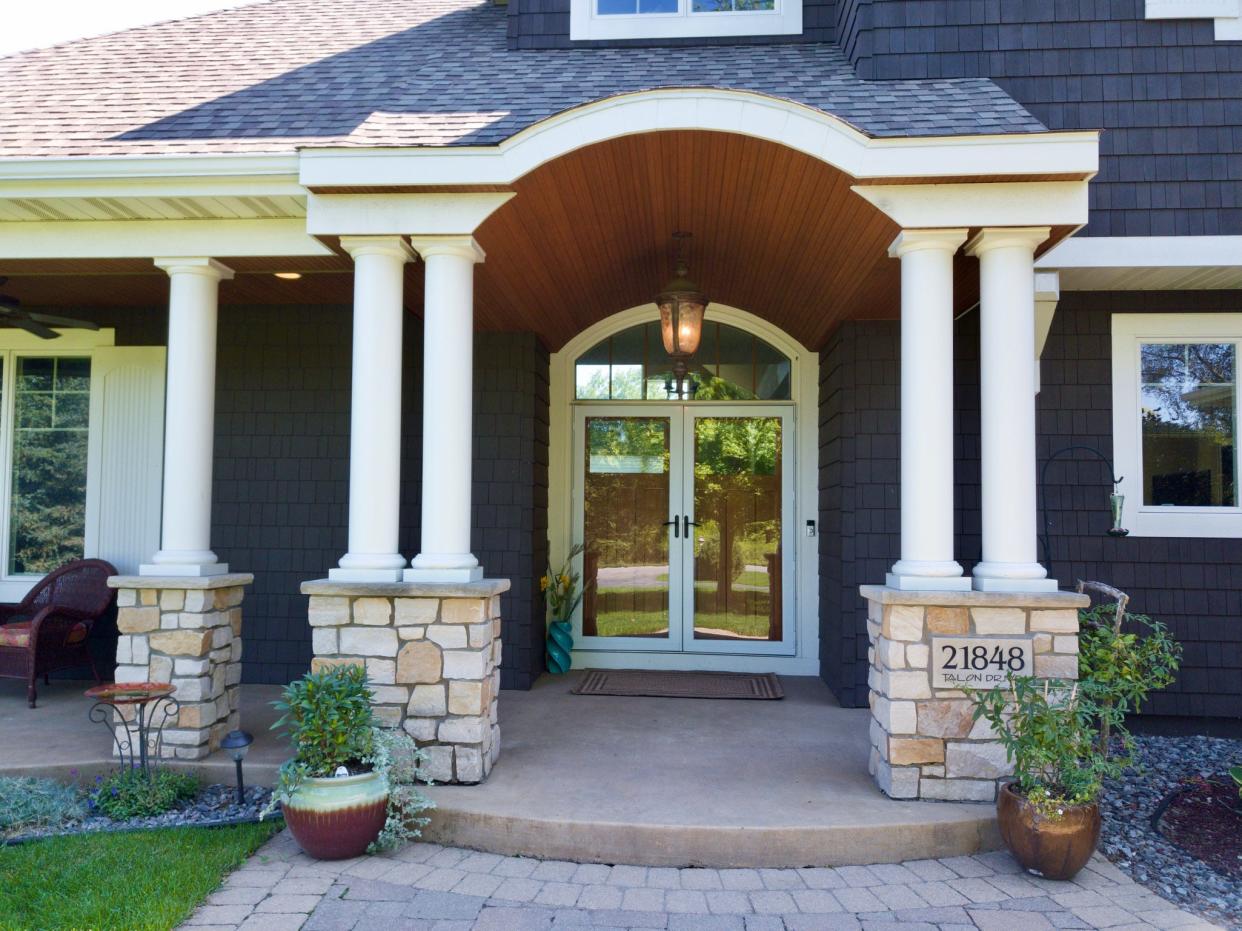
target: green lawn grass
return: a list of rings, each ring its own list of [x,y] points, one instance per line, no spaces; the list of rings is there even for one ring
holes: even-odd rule
[[[281,826],[270,822],[221,828],[171,829],[57,837],[0,849],[0,930],[5,931],[165,931],[179,925],[208,894],[215,890],[226,873],[237,867]]]
[[[601,612],[597,615],[597,630],[599,636],[656,636],[659,631],[666,630],[668,625],[668,614],[662,611],[640,612],[627,611]],[[769,630],[769,619],[766,612],[759,616],[730,615],[722,613],[695,613],[695,628],[728,631],[744,637],[766,637]]]

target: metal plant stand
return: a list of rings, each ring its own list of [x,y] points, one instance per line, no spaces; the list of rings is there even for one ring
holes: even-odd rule
[[[180,705],[171,695],[177,688],[169,683],[144,682],[140,683],[115,683],[96,686],[84,692],[85,696],[96,700],[87,714],[90,721],[106,724],[111,730],[122,768],[140,769],[144,774],[150,775],[151,759],[159,759],[164,726],[178,715]],[[132,708],[132,718],[125,712]]]

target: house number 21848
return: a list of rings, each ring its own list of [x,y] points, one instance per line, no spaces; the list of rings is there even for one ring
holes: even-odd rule
[[[947,670],[984,670],[992,668],[1018,673],[1025,671],[1026,665],[1024,652],[1020,646],[1009,647],[1007,651],[998,645],[989,649],[988,645],[978,644],[967,646],[957,646],[950,644],[942,644],[940,648],[943,654],[942,669]]]
[[[932,641],[931,686],[938,689],[956,689],[964,687],[988,689],[1005,687],[1010,675],[1029,675],[1032,670],[1033,649],[1031,640],[1025,638],[959,637],[934,637]]]

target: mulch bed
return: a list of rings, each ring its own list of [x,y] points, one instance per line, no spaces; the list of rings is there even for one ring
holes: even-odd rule
[[[1137,769],[1107,786],[1100,803],[1103,822],[1100,848],[1117,866],[1158,895],[1217,924],[1242,931],[1242,885],[1238,871],[1238,834],[1242,821],[1217,802],[1218,812],[1210,807],[1228,768],[1242,761],[1242,741],[1198,736],[1182,737],[1142,736],[1136,738]],[[1233,852],[1229,869],[1222,868]]]
[[[1165,838],[1215,870],[1242,882],[1242,803],[1236,783],[1225,775],[1217,778],[1193,778],[1167,798],[1164,807],[1153,820],[1156,828]]]

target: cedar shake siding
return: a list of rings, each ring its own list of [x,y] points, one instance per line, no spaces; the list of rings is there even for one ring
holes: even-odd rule
[[[839,0],[871,9],[858,15],[861,29],[870,29],[870,37],[843,44],[861,78],[872,80],[990,77],[1052,130],[1104,129],[1100,143],[1101,170],[1090,186],[1091,219],[1086,236],[1231,235],[1242,233],[1242,42],[1216,41],[1212,20],[1144,20],[1144,0],[988,0]]]
[[[898,370],[899,326],[898,322],[857,322],[844,325],[821,354],[821,415],[821,675],[845,706],[867,705],[865,604],[856,590],[859,584],[880,582],[900,551]],[[1052,553],[1049,573],[1068,589],[1080,578],[1103,580],[1130,593],[1132,610],[1165,621],[1185,649],[1184,665],[1173,688],[1154,696],[1146,709],[1150,715],[1208,718],[1242,718],[1242,539],[1108,538],[1110,479],[1102,462],[1084,455],[1060,457],[1048,471],[1048,501],[1040,501],[1040,529],[1047,513]],[[1069,445],[1088,445],[1111,457],[1112,439],[1110,314],[1145,312],[1242,312],[1242,292],[1201,291],[1193,292],[1076,292],[1063,295],[1043,354],[1041,391],[1037,400],[1039,468],[1050,454]],[[955,332],[957,557],[968,574],[979,557],[979,433],[978,312],[960,318]]]

